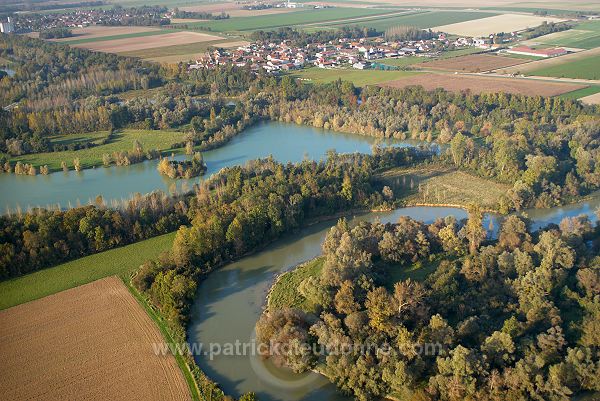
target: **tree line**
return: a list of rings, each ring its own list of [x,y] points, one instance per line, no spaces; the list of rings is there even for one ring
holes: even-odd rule
[[[273,353],[274,361],[300,372],[317,368],[343,391],[359,400],[375,400],[390,395],[409,400],[567,400],[576,395],[600,389],[600,303],[598,296],[600,289],[600,229],[584,217],[566,218],[562,223],[534,233],[529,230],[527,221],[513,215],[503,223],[497,240],[486,241],[480,211],[474,206],[467,221],[459,222],[452,218],[440,219],[429,225],[404,217],[395,224],[361,223],[353,227],[343,220],[330,230],[323,244],[324,265],[321,274],[307,278],[298,286],[298,292],[315,307],[311,311],[286,308],[269,310],[257,323],[257,339],[266,347],[285,351]],[[415,264],[423,268],[432,263],[436,268],[423,280],[398,278],[397,271],[409,271]]]

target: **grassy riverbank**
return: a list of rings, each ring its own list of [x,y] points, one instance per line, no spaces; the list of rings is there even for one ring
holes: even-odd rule
[[[101,166],[103,165],[103,155],[124,151],[132,151],[135,140],[142,144],[144,150],[157,150],[168,153],[181,151],[181,149],[173,149],[172,144],[185,141],[186,133],[169,130],[141,130],[127,129],[113,134],[111,139],[105,144],[93,146],[86,149],[30,154],[9,158],[11,166],[18,162],[32,164],[36,167],[47,165],[51,171],[61,171],[61,162],[65,162],[71,171],[73,167],[73,159],[79,158],[83,169]],[[52,137],[50,141],[54,144],[64,145],[89,143],[98,144],[107,138],[109,132],[103,131],[94,133],[74,135],[64,135]]]
[[[321,256],[296,266],[295,268],[278,276],[268,293],[267,300],[267,307],[270,309],[297,308],[307,312],[315,312],[317,307],[300,293],[299,288],[301,283],[306,279],[310,277],[320,278],[322,272],[325,258]],[[427,276],[435,271],[441,261],[440,257],[430,261],[419,261],[413,264],[406,266],[383,264],[379,263],[377,268],[385,272],[386,276],[385,285],[392,291],[395,283],[408,279],[419,281],[425,280]]]
[[[16,278],[0,282],[0,310],[4,309],[85,284],[108,276],[117,275],[126,280],[145,260],[156,259],[160,253],[171,248],[175,236],[174,232],[78,259]]]

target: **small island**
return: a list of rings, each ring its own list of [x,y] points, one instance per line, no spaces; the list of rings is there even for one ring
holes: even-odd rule
[[[203,160],[202,154],[199,152],[195,152],[191,160],[182,160],[184,161],[171,160],[166,157],[161,159],[158,165],[157,169],[159,173],[173,179],[178,179],[183,178],[187,179],[203,175],[207,169],[206,165]]]

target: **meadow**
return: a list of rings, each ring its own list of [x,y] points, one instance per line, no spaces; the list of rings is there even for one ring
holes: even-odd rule
[[[278,278],[272,288],[268,300],[268,307],[278,309],[287,307],[298,308],[307,311],[313,311],[315,306],[302,295],[298,291],[299,286],[303,280],[309,277],[319,277],[323,268],[324,261],[324,257],[319,257],[298,266],[292,270],[282,274]]]
[[[374,85],[411,76],[416,73],[398,70],[394,71],[372,70],[344,69],[324,69],[314,67],[293,72],[290,76],[312,83],[328,83],[340,79],[351,82],[356,86]]]
[[[571,62],[538,69],[528,72],[529,75],[544,76],[550,77],[584,79],[595,80],[600,80],[600,55],[593,56],[576,60]]]
[[[245,17],[236,17],[224,20],[210,21],[186,24],[190,28],[198,28],[216,32],[235,31],[247,31],[301,25],[311,23],[341,20],[341,19],[386,14],[388,10],[379,9],[349,8],[332,8],[328,9],[312,9],[308,10],[282,14],[274,14],[261,16]]]
[[[16,278],[0,282],[0,310],[34,300],[72,288],[80,286],[108,276],[117,275],[128,282],[130,276],[143,262],[157,258],[160,253],[170,249],[176,233],[170,233],[78,259]]]
[[[510,186],[474,176],[445,166],[429,165],[410,168],[397,168],[389,170],[376,178],[384,184],[391,187],[396,197],[403,198],[409,204],[459,205],[464,206],[472,202],[477,202],[484,208],[488,210],[497,210],[499,199],[509,191]]]
[[[140,142],[145,150],[157,149],[162,152],[180,151],[172,147],[173,144],[183,141],[186,135],[182,132],[163,130],[139,130],[127,129],[113,134],[113,138],[107,144],[95,146],[87,149],[30,154],[13,157],[9,159],[12,164],[19,162],[32,164],[37,167],[47,165],[51,171],[61,171],[61,162],[65,161],[70,168],[72,168],[73,160],[78,157],[83,168],[90,168],[103,165],[103,154],[111,154],[117,151],[131,151],[136,140]],[[88,134],[55,136],[50,141],[54,143],[67,145],[71,142],[98,142],[108,135],[107,131]]]

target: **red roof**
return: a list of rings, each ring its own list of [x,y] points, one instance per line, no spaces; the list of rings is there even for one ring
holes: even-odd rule
[[[562,48],[539,49],[533,49],[527,46],[520,46],[518,47],[514,47],[511,49],[512,51],[528,53],[541,55],[546,56],[553,56],[562,54],[566,53],[566,50]]]

